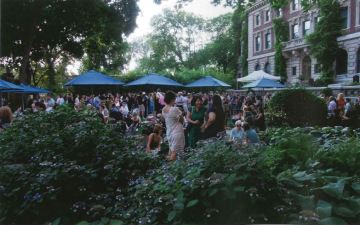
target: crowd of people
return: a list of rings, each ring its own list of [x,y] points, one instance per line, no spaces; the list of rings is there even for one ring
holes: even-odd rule
[[[352,123],[354,123],[354,119],[356,119],[357,115],[357,108],[360,108],[360,96],[357,98],[353,98],[353,102],[351,98],[345,98],[345,95],[342,93],[338,93],[337,97],[331,96],[327,97],[323,97],[327,104],[328,110],[328,117],[331,125],[351,126]]]
[[[267,98],[256,97],[255,95],[243,96],[239,94],[231,94],[227,92],[217,93],[210,92],[204,93],[171,92],[164,93],[159,90],[152,92],[139,92],[116,94],[111,93],[92,95],[75,95],[71,93],[54,97],[49,94],[43,97],[38,96],[28,99],[25,104],[25,108],[29,109],[34,113],[41,111],[51,112],[59,106],[66,104],[72,106],[76,110],[89,109],[96,110],[103,123],[115,123],[120,121],[125,124],[124,130],[128,135],[135,134],[139,127],[143,123],[152,123],[154,126],[154,132],[149,135],[146,150],[150,152],[154,152],[158,151],[164,136],[169,144],[170,150],[168,158],[173,161],[186,147],[195,147],[197,142],[200,140],[226,135],[226,130],[230,130],[233,124],[241,122],[241,130],[244,130],[244,135],[231,136],[230,140],[245,143],[259,143],[256,133],[256,131],[265,129],[264,105]],[[12,118],[1,119],[1,126],[4,127],[11,123]],[[21,115],[22,109],[20,108],[13,113],[15,117]],[[7,112],[12,115],[10,108],[6,107]]]
[[[171,91],[164,93],[159,90],[152,92],[137,92],[117,94],[75,95],[71,93],[63,95],[58,95],[54,98],[50,94],[41,97],[29,98],[25,105],[29,109],[34,113],[41,111],[51,112],[59,106],[66,104],[78,111],[84,109],[96,110],[103,123],[113,123],[122,122],[124,126],[124,132],[129,135],[136,134],[141,124],[151,124],[154,132],[148,133],[146,151],[155,154],[160,150],[161,144],[165,138],[169,146],[168,160],[175,160],[187,147],[194,148],[200,140],[219,137],[228,137],[231,142],[248,145],[260,145],[260,139],[257,132],[266,130],[265,115],[264,110],[271,97],[269,93],[264,96],[257,96],[251,92],[246,95],[234,92],[224,92],[188,93],[184,91],[176,93]],[[349,98],[345,98],[343,94],[339,94],[337,98],[331,97],[325,99],[328,105],[329,117],[333,120],[335,125],[340,122],[344,124],[351,116],[353,105]],[[0,110],[0,131],[6,129],[11,123],[13,114],[8,106],[2,106]],[[14,117],[20,116],[23,110],[20,108],[14,112]]]

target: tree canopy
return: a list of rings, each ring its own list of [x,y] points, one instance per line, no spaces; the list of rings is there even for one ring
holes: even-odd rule
[[[194,71],[198,70],[199,72],[191,72],[191,74],[196,74],[205,73],[205,71],[212,71],[218,73],[228,74],[232,78],[237,74],[240,43],[239,36],[241,36],[241,25],[239,26],[238,22],[233,13],[222,15],[212,19],[205,19],[191,13],[186,12],[180,9],[174,10],[164,10],[162,14],[154,17],[152,21],[153,32],[146,37],[135,40],[132,44],[132,51],[133,55],[137,61],[138,66],[137,70],[147,72],[162,72],[179,75],[185,71]],[[182,82],[184,78],[179,78]]]
[[[2,0],[2,9],[2,58],[6,65],[18,71],[20,80],[24,82],[30,83],[32,75],[38,66],[43,69],[50,70],[48,74],[50,85],[54,85],[54,81],[53,75],[55,70],[55,66],[59,64],[70,57],[80,59],[85,53],[88,61],[88,67],[97,68],[113,69],[119,67],[125,62],[126,58],[124,54],[127,47],[123,40],[124,36],[130,34],[134,29],[136,25],[136,17],[139,11],[136,0],[72,0],[68,1],[54,0]]]

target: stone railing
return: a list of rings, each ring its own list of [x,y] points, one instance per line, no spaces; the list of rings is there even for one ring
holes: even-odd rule
[[[291,40],[287,42],[284,42],[283,44],[283,48],[284,46],[283,50],[286,51],[295,49],[308,46],[308,45],[305,40],[304,38],[299,38]]]
[[[334,95],[336,95],[339,93],[344,93],[346,97],[356,97],[360,96],[360,85],[352,86],[344,86],[340,85],[336,86],[329,85],[328,87],[332,89]],[[267,93],[271,93],[273,94],[279,91],[286,89],[287,88],[269,88],[259,89],[253,88],[255,89],[251,89],[258,95],[264,95]],[[310,91],[314,94],[319,96],[321,94],[322,90],[326,88],[327,87],[306,87],[304,88]],[[228,90],[228,92],[237,93],[241,95],[245,95],[248,91],[248,89],[242,89],[238,90]]]

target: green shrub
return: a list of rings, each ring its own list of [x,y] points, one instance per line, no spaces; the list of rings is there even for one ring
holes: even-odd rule
[[[272,99],[269,104],[269,112],[270,112],[268,116],[270,119],[269,123],[272,125],[283,125],[281,123],[286,124],[292,127],[301,126],[307,126],[324,125],[326,121],[327,113],[327,108],[325,102],[321,99],[304,89],[289,89],[278,92]]]
[[[37,225],[60,216],[68,220],[67,225],[81,218],[97,218],[105,214],[104,208],[108,205],[113,206],[117,191],[127,187],[128,183],[145,174],[150,167],[157,167],[159,162],[144,152],[142,148],[138,148],[137,142],[130,138],[124,139],[116,126],[104,126],[95,112],[89,111],[76,112],[67,108],[60,108],[56,112],[32,114],[28,115],[21,119],[16,120],[10,128],[0,135],[0,194],[0,220],[7,224],[26,224],[30,221]]]
[[[52,225],[128,224],[231,224],[270,223],[282,223],[307,224],[298,217],[321,220],[321,224],[336,223],[352,225],[358,224],[360,211],[360,182],[358,166],[359,140],[344,132],[337,128],[288,128],[272,129],[262,134],[262,138],[270,145],[255,147],[233,145],[225,141],[207,142],[200,143],[198,148],[183,155],[180,160],[169,163],[158,157],[145,153],[141,140],[134,137],[124,137],[117,125],[103,125],[93,111],[76,112],[68,108],[61,108],[52,113],[30,114],[14,122],[11,128],[0,134],[0,224],[29,225],[49,224],[52,220]]]
[[[321,93],[324,94],[325,97],[329,97],[333,95],[333,92],[331,88],[326,88],[322,90]]]
[[[360,143],[357,136],[357,138],[344,140],[340,144],[331,146],[329,149],[325,149],[318,152],[317,157],[320,162],[327,168],[331,168],[336,169],[343,172],[343,173],[351,175],[355,174],[360,176],[360,169],[359,165],[360,159]]]
[[[308,134],[297,133],[281,137],[276,143],[270,146],[264,151],[262,153],[261,157],[264,163],[269,169],[275,173],[279,173],[280,172],[288,169],[295,165],[299,166],[302,168],[305,166],[309,159],[311,159],[315,153],[318,147],[315,143],[313,137]]]
[[[263,223],[268,221],[281,222],[282,214],[275,209],[283,204],[280,195],[281,191],[276,188],[275,179],[266,169],[261,169],[256,162],[256,158],[259,149],[250,149],[246,152],[240,152],[223,142],[206,145],[188,154],[180,161],[170,164],[165,164],[161,167],[149,172],[149,176],[145,176],[141,183],[137,183],[130,188],[132,205],[119,210],[132,217],[130,223],[137,222],[136,218],[146,221],[156,222],[160,224],[244,224],[255,222]],[[152,209],[145,212],[139,208]]]

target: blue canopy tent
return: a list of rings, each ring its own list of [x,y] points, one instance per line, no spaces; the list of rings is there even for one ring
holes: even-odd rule
[[[19,84],[18,86],[22,88],[21,90],[10,90],[6,92],[12,93],[16,93],[31,94],[46,94],[51,93],[51,91],[37,87],[31,86],[32,85]]]
[[[3,98],[2,93],[8,93],[14,91],[22,91],[23,89],[23,88],[10,82],[5,81],[0,79],[0,106],[4,105],[3,104]]]
[[[286,87],[282,84],[276,81],[264,78],[262,78],[262,79],[254,81],[248,84],[243,86],[242,88],[282,88]]]
[[[187,85],[186,86],[186,87],[191,88],[228,88],[232,87],[228,84],[227,84],[224,82],[212,77],[213,76],[206,76],[202,78],[193,82]]]
[[[92,70],[88,71],[88,72],[81,74],[77,77],[68,82],[64,85],[65,87],[74,86],[123,86],[125,83],[121,81],[96,71]]]
[[[162,76],[161,75],[152,73],[153,74],[148,74],[144,76],[125,85],[125,86],[130,87],[136,87],[140,86],[149,87],[183,87],[183,85],[169,78]]]
[[[0,79],[0,92],[7,92],[13,90],[19,90],[17,91],[23,90],[23,88],[19,86],[9,82]]]

